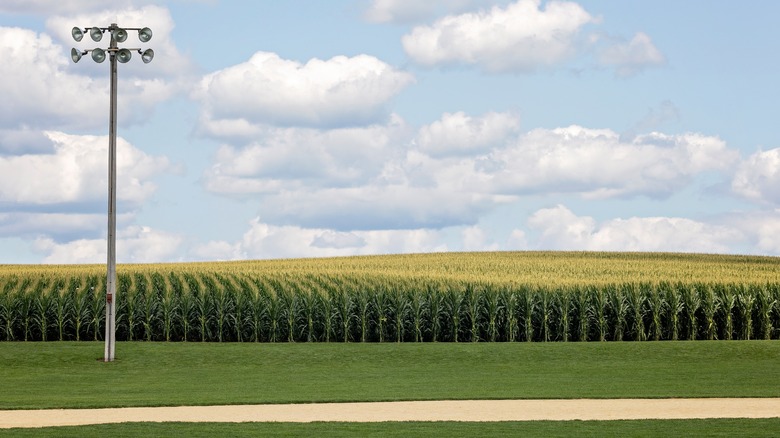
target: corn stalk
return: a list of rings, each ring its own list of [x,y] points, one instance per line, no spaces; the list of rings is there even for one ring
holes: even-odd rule
[[[534,329],[533,320],[537,305],[534,292],[529,286],[522,286],[518,294],[520,305],[520,317],[519,319],[522,326],[523,336],[524,341],[531,342],[534,340]]]
[[[753,328],[753,306],[755,301],[755,297],[751,292],[753,290],[743,284],[738,286],[736,294],[736,309],[740,324],[740,339],[745,340],[749,340],[752,338]]]
[[[480,339],[480,323],[482,306],[481,299],[481,289],[473,284],[470,283],[466,285],[464,296],[466,316],[469,323],[469,334],[471,342],[478,342]]]
[[[776,303],[768,286],[754,288],[752,292],[755,294],[756,298],[755,307],[756,305],[757,327],[760,329],[756,336],[758,338],[766,340],[771,340],[772,330],[772,317],[773,309]]]
[[[459,342],[459,338],[461,318],[461,308],[463,301],[463,291],[457,286],[451,284],[444,296],[444,313],[449,321],[448,321],[450,329],[450,340],[453,342]]]
[[[520,304],[519,302],[518,295],[514,289],[509,286],[505,286],[500,291],[499,296],[502,304],[501,305],[504,310],[506,331],[505,336],[506,340],[510,342],[514,342],[517,340],[519,332],[519,321],[518,316]]]
[[[696,315],[701,306],[701,300],[697,285],[688,285],[683,287],[682,288],[682,297],[685,313],[685,328],[687,340],[696,340],[698,330],[697,317]]]
[[[576,314],[577,334],[577,340],[580,342],[584,342],[588,341],[589,336],[591,319],[593,314],[593,309],[592,304],[589,298],[590,294],[589,290],[579,287],[575,287],[572,292],[572,298],[574,301],[574,310]]]
[[[571,290],[567,287],[559,290],[556,294],[556,300],[554,300],[554,307],[557,311],[558,317],[558,324],[560,328],[560,338],[562,342],[568,342],[571,338],[571,330],[570,332],[571,324],[570,317],[572,312],[573,294]]]
[[[18,277],[13,276],[3,284],[2,294],[0,297],[0,328],[2,332],[0,336],[0,340],[12,341],[15,339],[14,334],[14,329],[19,318],[19,314],[20,300],[17,300],[13,291],[19,283]]]
[[[681,285],[673,286],[670,285],[666,290],[666,298],[668,314],[669,334],[669,339],[677,341],[679,339],[680,323],[680,318],[684,308],[684,303],[681,297],[680,290],[682,287]]]
[[[719,302],[717,299],[714,291],[712,285],[707,284],[700,287],[701,299],[701,306],[703,317],[703,325],[702,329],[704,333],[705,339],[710,340],[716,339],[717,333],[717,329],[716,316],[719,309]]]
[[[718,285],[716,289],[716,294],[719,305],[718,307],[722,316],[722,322],[723,340],[732,340],[735,331],[733,317],[737,301],[737,297],[732,287],[728,286]]]
[[[592,308],[593,314],[593,319],[595,323],[596,332],[599,342],[605,342],[608,331],[608,320],[607,315],[609,304],[609,297],[606,290],[601,287],[594,287],[591,291]]]
[[[423,325],[427,319],[428,306],[424,295],[420,294],[418,291],[409,289],[406,293],[406,301],[408,304],[408,310],[412,332],[412,336],[413,342],[423,342]]]
[[[93,296],[87,287],[86,283],[82,285],[82,279],[79,277],[72,277],[68,287],[68,292],[71,297],[70,299],[72,307],[73,317],[73,332],[76,341],[80,341],[85,328],[89,326],[89,322],[91,317],[90,312],[90,300]]]
[[[444,312],[444,293],[436,286],[428,284],[426,288],[426,300],[428,304],[428,308],[430,321],[431,341],[435,342],[439,341],[442,334],[442,316]],[[381,338],[379,342],[383,342]]]
[[[94,341],[101,340],[101,336],[104,332],[103,328],[105,323],[105,302],[106,278],[88,277],[87,284],[90,285],[87,292],[91,295],[90,306],[90,321],[89,325],[92,332]],[[117,309],[117,321],[121,321],[120,316],[119,309]],[[122,277],[118,275],[118,282],[121,287],[122,281]],[[125,298],[127,295],[123,291]]]
[[[612,339],[615,341],[621,341],[624,339],[625,333],[627,327],[626,323],[626,319],[629,309],[629,305],[623,289],[610,284],[608,291],[609,306],[612,323],[613,334]]]
[[[628,310],[631,316],[631,326],[629,331],[633,336],[633,341],[642,341],[646,340],[644,320],[644,298],[649,285],[645,283],[639,285],[631,284],[624,284],[623,289],[627,300]]]

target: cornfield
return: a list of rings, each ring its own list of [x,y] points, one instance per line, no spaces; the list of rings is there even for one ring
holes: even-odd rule
[[[478,254],[440,254],[251,262],[138,265],[120,265],[118,272],[117,340],[204,342],[527,342],[780,339],[780,260],[774,258],[667,254],[561,253],[482,253]],[[0,341],[103,340],[105,312],[105,273],[101,266],[10,266],[0,266]]]

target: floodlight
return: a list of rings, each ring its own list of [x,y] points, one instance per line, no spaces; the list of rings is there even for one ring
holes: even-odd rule
[[[154,57],[154,51],[151,49],[146,49],[145,51],[141,52],[140,48],[137,52],[141,53],[143,62],[146,63],[150,63]]]
[[[93,41],[97,42],[101,41],[103,35],[103,31],[99,28],[98,27],[94,27],[90,29],[90,37],[91,37]]]
[[[128,35],[126,30],[120,28],[113,31],[112,30],[112,35],[115,40],[120,43],[124,42],[127,38]]]
[[[104,50],[99,48],[96,48],[92,50],[92,54],[91,55],[93,60],[97,63],[102,63],[106,58],[106,54]]]
[[[75,48],[72,48],[71,53],[71,57],[74,63],[77,63],[81,58],[83,54],[82,51],[79,50]]]
[[[81,29],[77,27],[73,27],[72,30],[72,35],[73,39],[77,42],[81,41],[83,37],[83,33]]]
[[[139,40],[144,44],[152,39],[152,30],[147,27],[141,28],[134,27],[121,29],[116,23],[112,23],[107,27],[72,27],[71,35],[76,42],[81,42],[87,33],[94,42],[101,42],[104,33],[109,32],[110,43],[107,48],[82,49],[72,48],[71,53],[71,58],[74,63],[78,63],[82,57],[90,53],[93,60],[97,63],[101,63],[110,57],[110,85],[109,89],[110,101],[109,112],[108,159],[108,197],[109,201],[108,214],[108,234],[106,290],[105,313],[105,349],[104,362],[111,362],[115,360],[116,323],[117,304],[116,295],[117,284],[116,261],[116,201],[117,167],[116,158],[117,138],[117,63],[128,63],[133,56],[132,52],[137,51],[144,63],[150,63],[154,57],[154,51],[150,49],[142,49],[137,47],[125,48],[119,48],[117,43],[124,43],[128,37],[128,30],[138,31]]]
[[[132,55],[129,49],[123,48],[118,51],[116,55],[117,56],[117,60],[121,63],[126,63],[131,59]]]
[[[145,43],[151,40],[152,36],[152,31],[149,27],[144,27],[138,31],[140,41]]]

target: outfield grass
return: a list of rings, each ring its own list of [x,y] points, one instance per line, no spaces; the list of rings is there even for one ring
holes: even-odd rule
[[[419,422],[397,423],[241,423],[234,424],[214,423],[134,423],[72,427],[0,430],[0,436],[27,437],[81,437],[170,436],[203,437],[227,436],[234,437],[254,437],[263,436],[286,437],[316,436],[321,438],[336,437],[472,437],[476,436],[613,437],[687,437],[694,436],[723,437],[776,437],[780,431],[780,419],[708,419],[704,420],[651,420],[633,421],[509,422],[468,423],[452,422],[430,423]]]
[[[316,344],[118,343],[116,363],[99,362],[103,354],[103,343],[0,343],[0,409],[273,403],[461,399],[628,398],[705,397],[780,397],[780,341],[682,341],[634,343],[542,343]]]

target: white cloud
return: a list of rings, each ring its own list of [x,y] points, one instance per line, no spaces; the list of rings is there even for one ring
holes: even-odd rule
[[[273,53],[257,52],[248,62],[226,68],[205,76],[194,96],[203,103],[207,131],[210,123],[217,123],[217,127],[245,130],[256,124],[268,124],[286,126],[332,127],[356,126],[374,123],[385,117],[387,101],[414,80],[410,74],[398,70],[372,56],[362,55],[351,57],[337,56],[328,60],[312,59],[305,64],[290,60],[286,60]],[[212,129],[209,134],[218,134],[217,129]]]
[[[404,185],[391,185],[383,186],[372,185],[358,188],[320,189],[304,189],[282,193],[264,198],[260,208],[264,217],[276,223],[298,224],[309,227],[325,226],[339,230],[442,228],[455,225],[475,223],[480,215],[493,207],[498,201],[491,197],[434,187],[412,187]]]
[[[196,257],[207,260],[222,259],[257,259],[342,256],[349,255],[411,253],[447,251],[447,246],[442,243],[443,237],[439,231],[423,229],[409,230],[355,231],[346,233],[322,228],[306,228],[295,226],[274,226],[262,222],[257,218],[251,221],[249,229],[239,242],[231,243],[220,241],[213,241],[198,247],[193,251]]]
[[[353,248],[358,248],[366,245],[366,240],[353,232],[341,232],[330,230],[326,230],[314,238],[310,245],[312,246],[320,248],[332,248],[336,249]]]
[[[729,172],[739,155],[718,138],[694,133],[675,135],[651,133],[624,142],[615,131],[574,126],[555,129],[537,129],[518,135],[518,117],[507,113],[488,113],[478,116],[456,113],[443,115],[441,119],[420,129],[415,136],[399,117],[388,125],[322,130],[307,128],[263,128],[258,141],[242,148],[226,145],[220,148],[211,167],[204,174],[204,184],[209,191],[223,195],[257,199],[264,218],[271,222],[313,227],[324,226],[340,230],[367,229],[412,229],[474,224],[480,216],[498,205],[517,201],[519,196],[548,193],[576,193],[588,198],[630,197],[642,195],[657,197],[669,196],[706,172]]]
[[[73,66],[68,49],[55,43],[50,36],[19,28],[0,27],[0,50],[4,55],[4,62],[0,64],[0,75],[4,78],[0,83],[0,129],[6,128],[3,141],[10,141],[11,145],[0,145],[0,151],[29,150],[25,145],[13,145],[19,139],[17,134],[36,129],[69,128],[85,129],[104,126],[109,102],[108,75],[105,65],[95,65],[90,59]],[[119,111],[120,123],[136,122],[147,119],[155,105],[169,98],[176,90],[171,81],[159,76],[169,70],[179,71],[183,61],[180,55],[176,61],[175,51],[163,34],[163,41],[158,41],[155,47],[165,59],[160,63],[156,57],[151,70],[139,60],[122,65],[121,85],[119,89]],[[70,19],[56,17],[49,20],[49,25],[59,36],[66,35],[70,41],[70,23],[86,21],[87,15]],[[140,11],[127,11],[129,15],[147,12],[152,18],[167,14],[167,10],[153,7]],[[88,44],[90,48],[107,44],[97,44],[86,38],[80,45]]]
[[[397,148],[398,143],[403,144],[407,129],[405,123],[394,115],[387,125],[373,125],[361,127],[321,130],[309,128],[282,128],[266,127],[259,129],[253,142],[244,148],[222,145],[217,152],[212,167],[205,172],[205,182],[207,189],[214,192],[240,194],[274,192],[286,189],[291,190],[301,186],[334,187],[361,185],[380,174],[387,161],[402,153]]]
[[[511,232],[504,249],[509,251],[514,250],[525,250],[529,248],[527,239],[526,234],[523,230],[516,229]]]
[[[20,28],[0,27],[0,49],[5,59],[0,65],[0,93],[3,97],[0,101],[0,127],[37,127],[69,125],[74,126],[93,125],[98,118],[92,115],[96,108],[108,108],[108,97],[107,88],[89,78],[78,76],[68,73],[66,67],[70,58],[64,49],[54,43],[49,36]],[[100,122],[105,122],[105,113],[101,112]]]
[[[732,191],[751,200],[775,204],[780,204],[780,148],[764,151],[758,151],[739,164],[732,181]]]
[[[462,112],[452,113],[444,113],[441,119],[421,128],[418,134],[417,141],[420,150],[432,156],[438,156],[472,154],[485,151],[502,145],[512,133],[516,132],[519,127],[519,118],[513,114],[490,112],[480,117],[471,117]]]
[[[414,0],[373,0],[364,13],[364,17],[369,21],[383,23],[391,22],[400,23],[404,23],[415,22],[431,18],[436,15],[444,13],[457,13],[475,5],[487,3],[487,0],[428,0],[424,1]]]
[[[461,231],[461,235],[463,243],[462,249],[465,251],[496,251],[500,249],[499,245],[495,242],[491,242],[485,231],[478,225],[473,225],[475,226],[466,227]]]
[[[27,204],[51,204],[91,202],[105,199],[107,190],[107,158],[108,136],[80,136],[51,131],[45,133],[53,145],[54,153],[0,157],[0,202]],[[154,192],[155,186],[149,179],[169,168],[168,158],[150,156],[118,137],[117,142],[117,200],[133,203],[141,203]]]
[[[430,26],[418,26],[402,38],[402,44],[407,54],[415,61],[425,66],[446,65],[477,65],[488,71],[533,71],[539,68],[558,64],[570,58],[576,51],[576,36],[584,25],[594,20],[580,5],[572,2],[556,1],[547,2],[541,9],[541,0],[519,0],[503,8],[495,6],[489,10],[448,16],[440,19]]]
[[[177,261],[177,254],[183,241],[181,236],[152,229],[148,227],[132,226],[118,232],[116,244],[117,258],[117,263],[145,263],[171,261]],[[46,254],[42,263],[61,264],[106,263],[106,239],[81,239],[59,244],[50,238],[43,237],[34,241],[34,248],[37,252]]]
[[[529,226],[541,234],[537,245],[542,249],[608,251],[648,251],[683,252],[725,253],[730,251],[730,247],[744,238],[744,234],[734,227],[709,224],[685,218],[672,217],[618,218],[609,220],[599,224],[590,216],[577,216],[563,205],[557,207],[539,210],[528,219]]]
[[[0,213],[0,236],[15,236],[44,233],[48,235],[57,234],[81,234],[90,233],[106,228],[106,214],[62,213],[42,213],[20,212],[12,212],[10,213]]]
[[[443,190],[474,194],[511,197],[544,193],[576,193],[588,198],[627,197],[641,195],[660,197],[668,196],[688,184],[698,175],[705,172],[728,172],[737,160],[738,154],[718,138],[693,133],[677,135],[654,133],[636,137],[630,142],[621,141],[618,133],[608,129],[591,129],[573,125],[565,128],[533,130],[516,138],[511,138],[487,152],[464,157],[433,157],[412,150],[400,166],[401,172],[411,184],[437,187]]]
[[[730,222],[734,223],[750,238],[751,248],[757,248],[761,254],[773,254],[780,255],[780,209],[765,211],[767,212],[742,213],[738,215],[734,215],[730,218]]]
[[[258,141],[243,148],[225,145],[220,148],[211,167],[204,174],[204,186],[211,192],[257,200],[264,218],[272,223],[284,223],[312,227],[325,226],[340,230],[365,229],[402,229],[444,226],[475,221],[477,212],[492,204],[491,196],[450,186],[438,187],[417,161],[427,156],[408,151],[412,133],[399,118],[393,117],[388,125],[322,130],[306,128],[268,128]]]
[[[590,129],[577,126],[552,129],[535,129],[520,138],[515,144],[474,161],[472,177],[461,175],[461,179],[470,180],[470,184],[489,183],[491,192],[513,194],[551,192],[579,193],[592,198],[640,195],[667,196],[688,183],[701,172],[729,170],[738,157],[738,153],[730,149],[718,138],[694,133],[675,135],[653,133],[637,137],[630,142],[621,142],[619,134],[607,129]]]
[[[617,76],[625,77],[634,75],[649,67],[663,66],[666,62],[665,56],[656,48],[651,39],[646,33],[639,32],[629,41],[623,41],[617,42],[605,48],[600,52],[598,57],[601,64],[615,67]]]

